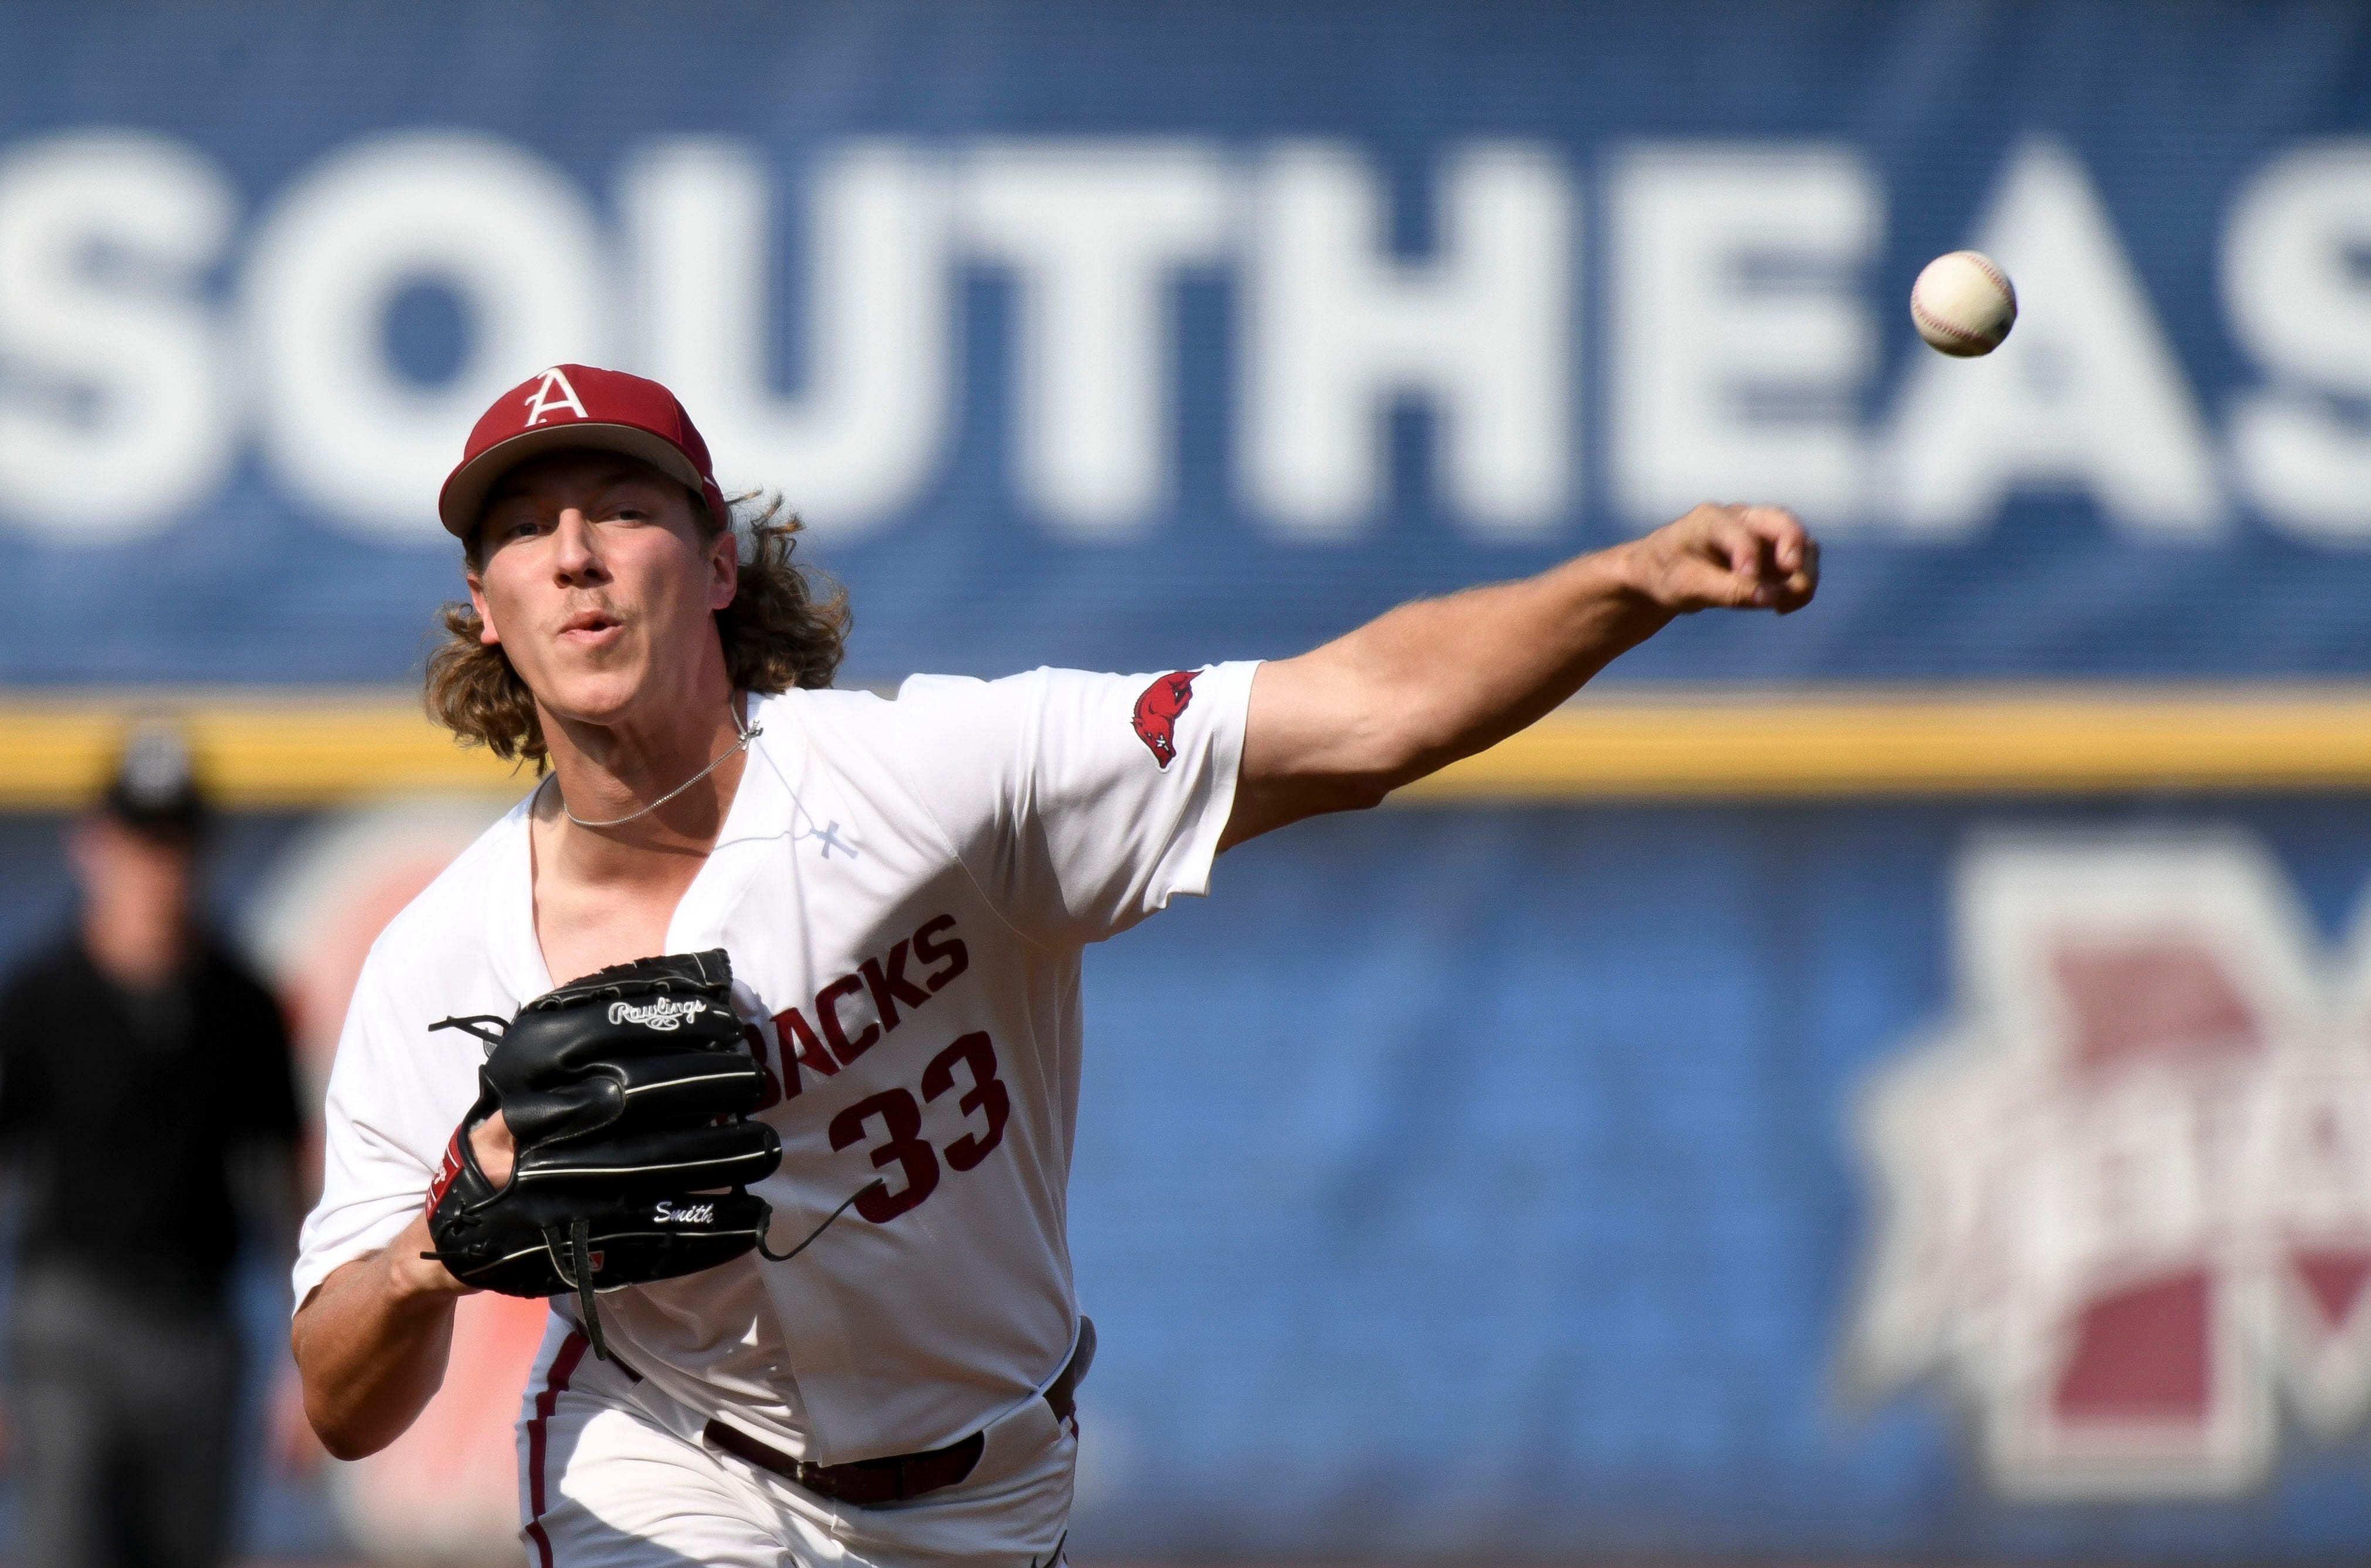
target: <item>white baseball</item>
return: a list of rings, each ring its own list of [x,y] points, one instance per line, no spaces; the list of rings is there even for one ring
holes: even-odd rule
[[[1986,355],[2005,340],[2017,317],[2015,288],[2003,270],[1988,257],[1974,251],[1960,249],[1935,259],[1917,275],[1911,294],[1911,315],[1919,336],[1933,349],[1956,358]]]

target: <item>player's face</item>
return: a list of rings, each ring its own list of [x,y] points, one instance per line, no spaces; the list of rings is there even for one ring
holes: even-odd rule
[[[477,536],[478,564],[468,579],[487,644],[499,644],[539,703],[559,716],[597,723],[617,723],[642,703],[687,700],[704,652],[715,640],[713,612],[730,604],[736,578],[734,545],[729,532],[705,537],[688,490],[633,459],[608,453],[560,453],[525,464],[506,477],[491,499]]]

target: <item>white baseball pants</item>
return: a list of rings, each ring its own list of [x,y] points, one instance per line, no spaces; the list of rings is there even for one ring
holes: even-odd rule
[[[518,1431],[522,1528],[530,1568],[1058,1568],[1072,1498],[1077,1438],[1040,1399],[1031,1399],[989,1427],[984,1455],[965,1482],[902,1504],[862,1508],[837,1503],[701,1443],[702,1416],[590,1354],[583,1335],[555,1312],[526,1385]]]

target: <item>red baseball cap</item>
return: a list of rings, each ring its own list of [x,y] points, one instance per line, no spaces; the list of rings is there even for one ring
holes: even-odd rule
[[[713,476],[709,449],[679,401],[663,385],[619,371],[570,363],[546,369],[497,398],[471,432],[461,460],[442,486],[437,509],[447,531],[465,540],[480,520],[487,497],[503,476],[523,462],[558,450],[612,450],[639,459],[699,492],[720,526],[730,526],[729,511]]]

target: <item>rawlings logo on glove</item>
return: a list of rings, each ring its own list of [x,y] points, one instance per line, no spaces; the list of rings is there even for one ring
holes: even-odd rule
[[[674,1032],[683,1021],[706,1010],[706,1003],[697,998],[681,1002],[662,998],[645,1006],[638,1007],[623,1001],[613,1003],[608,1011],[608,1020],[613,1024],[631,1023],[663,1032]]]

